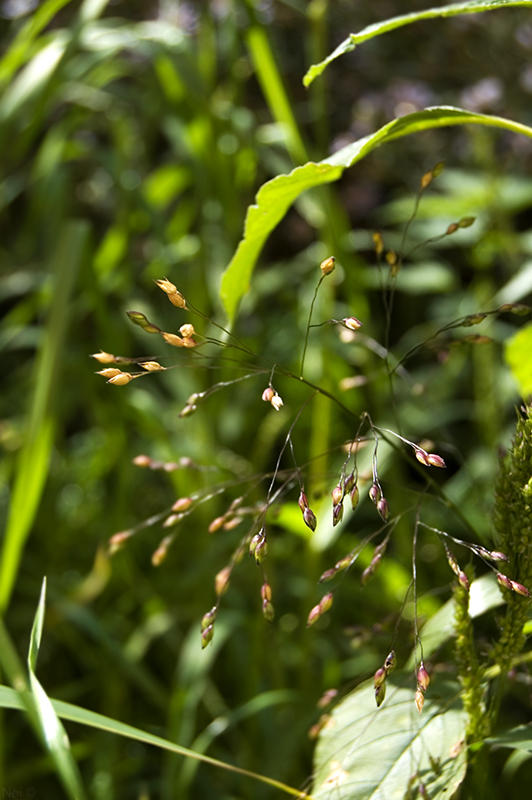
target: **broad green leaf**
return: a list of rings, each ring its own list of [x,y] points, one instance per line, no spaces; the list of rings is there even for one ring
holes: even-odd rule
[[[301,791],[274,779],[223,762],[216,759],[194,751],[162,738],[94,712],[62,701],[50,700],[51,705],[58,717],[83,725],[94,728],[160,748],[166,751],[194,759],[211,765],[264,783],[296,797],[301,797]],[[24,710],[25,706],[26,693],[18,692],[6,686],[0,686],[0,708],[6,708]],[[313,800],[312,795],[306,795],[307,800]]]
[[[328,64],[340,56],[355,49],[356,46],[370,39],[395,29],[424,19],[441,18],[493,10],[498,8],[516,6],[532,6],[532,0],[471,0],[467,2],[455,3],[449,5],[411,13],[388,19],[368,26],[356,34],[352,34],[345,40],[323,61],[310,67],[303,80],[304,85],[308,87],[316,77],[322,73]]]
[[[492,745],[508,747],[532,752],[532,725],[522,725],[493,737],[488,738],[486,742]]]
[[[248,290],[253,269],[267,237],[285,215],[288,209],[300,194],[313,187],[338,180],[345,169],[353,165],[384,143],[414,133],[433,128],[466,124],[478,124],[506,129],[532,138],[532,128],[517,122],[499,117],[472,112],[457,108],[443,106],[425,109],[391,121],[374,133],[352,143],[319,163],[309,162],[286,175],[280,175],[264,184],[256,195],[256,203],[248,208],[244,230],[244,236],[222,278],[220,295],[230,321],[234,321],[240,300]]]
[[[522,328],[506,341],[504,355],[506,361],[519,388],[520,393],[524,399],[532,394],[532,360],[530,356],[532,352],[532,323],[522,327]]]
[[[333,710],[330,721],[321,731],[314,759],[314,779],[313,797],[317,800],[404,800],[408,790],[416,788],[419,784],[410,780],[417,772],[417,779],[423,783],[431,800],[450,798],[465,776],[466,766],[466,749],[464,743],[466,718],[457,701],[459,686],[441,681],[432,681],[426,697],[422,715],[417,712],[412,689],[396,686],[394,681],[387,689],[387,697],[378,710],[375,703],[373,683],[368,681],[350,694]]]
[[[68,737],[44,689],[35,675],[36,662],[41,639],[45,606],[46,580],[44,578],[40,599],[31,634],[28,661],[30,684],[40,730],[44,743],[54,762],[59,776],[69,797],[73,800],[84,800],[85,796],[76,763],[71,752]]]

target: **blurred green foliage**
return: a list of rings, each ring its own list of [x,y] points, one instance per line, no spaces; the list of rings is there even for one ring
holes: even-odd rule
[[[312,744],[306,733],[321,715],[315,704],[326,688],[348,689],[372,674],[385,656],[411,577],[413,513],[423,483],[407,458],[383,442],[378,471],[393,513],[402,512],[380,571],[363,590],[358,577],[372,559],[366,548],[336,593],[333,609],[308,631],[304,626],[310,609],[322,596],[317,577],[380,525],[365,493],[357,515],[332,528],[330,500],[345,454],[340,447],[357,433],[352,419],[322,395],[313,400],[293,431],[294,447],[319,524],[314,537],[301,521],[295,487],[267,520],[272,531],[267,566],[277,621],[269,626],[261,616],[260,573],[248,559],[238,565],[222,604],[212,646],[201,652],[198,622],[214,601],[214,575],[226,565],[242,533],[237,529],[210,536],[206,528],[248,484],[248,502],[261,502],[268,487],[252,477],[273,470],[288,429],[309,392],[305,386],[277,374],[273,382],[286,403],[279,413],[260,402],[268,371],[216,393],[190,418],[178,417],[189,395],[241,375],[248,358],[194,360],[130,324],[124,311],[137,309],[165,331],[176,331],[189,317],[169,304],[152,280],[168,276],[195,307],[224,325],[219,281],[241,238],[247,208],[262,183],[310,158],[317,161],[400,115],[447,103],[530,123],[532,25],[529,11],[516,9],[418,24],[368,43],[334,63],[306,92],[301,83],[304,72],[350,33],[386,16],[423,8],[423,2],[245,2],[241,0],[160,4],[6,0],[1,4],[0,119],[0,286],[3,380],[0,398],[0,508],[5,530],[0,596],[8,633],[19,653],[25,655],[44,574],[48,579],[48,603],[37,673],[47,693],[243,768],[301,786],[312,772]],[[234,329],[254,351],[297,374],[319,262],[334,251],[339,266],[318,295],[313,320],[356,316],[365,323],[359,339],[340,338],[334,325],[311,330],[305,375],[358,414],[369,411],[375,423],[414,440],[431,439],[450,467],[433,478],[460,515],[433,494],[424,505],[427,523],[488,546],[497,448],[509,443],[520,389],[502,355],[523,318],[503,314],[472,329],[491,338],[490,344],[452,346],[445,336],[415,354],[396,383],[394,403],[377,344],[385,345],[386,320],[370,231],[381,228],[387,249],[399,250],[421,176],[442,159],[448,167],[425,194],[408,235],[410,258],[398,276],[388,345],[398,359],[455,318],[529,299],[531,291],[531,142],[505,130],[434,129],[387,144],[345,173],[337,186],[302,195],[269,238]],[[66,724],[88,798],[270,798],[278,790],[110,734]],[[0,786],[34,787],[42,798],[62,791],[53,767],[18,710],[1,714]],[[235,485],[188,516],[159,569],[150,560],[165,532],[153,527],[140,532],[110,559],[108,538],[221,481]],[[453,577],[437,540],[426,533],[419,541],[418,593],[421,622],[448,602]],[[124,387],[107,386],[87,356],[101,349],[122,357],[158,356],[163,366],[183,365]],[[512,686],[501,716],[507,728],[529,719],[530,701],[525,675]],[[506,770],[502,757],[492,766],[493,790],[516,798],[531,766]],[[189,458],[199,467],[168,472],[136,468],[131,460],[142,452],[163,463]],[[406,663],[413,645],[411,600],[405,606],[397,650],[400,665]],[[473,226],[426,245],[465,215],[478,218]],[[433,658],[443,668],[452,670],[452,648],[444,644]],[[477,626],[481,644],[494,634],[484,616]],[[372,469],[369,448],[361,452],[361,472]],[[294,467],[287,450],[281,467]]]

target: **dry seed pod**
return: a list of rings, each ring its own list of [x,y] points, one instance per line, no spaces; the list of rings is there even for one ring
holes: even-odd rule
[[[446,235],[451,235],[456,232],[459,228],[459,227],[458,223],[453,223],[448,226],[448,227],[446,231]]]
[[[323,261],[320,265],[321,270],[323,275],[329,275],[334,271],[335,267],[335,257],[331,256]]]
[[[424,190],[424,189],[428,187],[432,181],[434,176],[432,170],[430,170],[423,175],[420,181],[420,188]]]
[[[133,459],[133,464],[139,467],[148,467],[152,464],[152,460],[149,456],[141,454],[137,456]]]
[[[350,498],[351,502],[352,510],[355,510],[359,502],[359,490],[357,485],[355,484],[350,493]]]
[[[266,582],[265,581],[261,587],[261,596],[263,600],[270,600],[272,599],[272,595],[271,586]]]
[[[159,279],[155,280],[156,285],[163,291],[167,294],[177,293],[177,287],[166,278],[163,279]]]
[[[319,579],[319,583],[327,582],[327,581],[332,579],[336,574],[338,570],[338,569],[334,567],[330,569],[323,572]]]
[[[344,487],[344,491],[346,495],[350,493],[355,484],[355,475],[353,471],[352,473],[345,478]]]
[[[183,512],[189,509],[193,502],[191,498],[187,497],[185,498],[181,498],[176,500],[171,509],[174,512]]]
[[[184,340],[179,336],[175,334],[164,332],[161,333],[163,339],[169,344],[176,347],[184,347]]]
[[[192,324],[185,324],[180,327],[179,331],[181,335],[185,338],[190,338],[195,334],[195,330]]]
[[[362,327],[362,323],[358,319],[354,317],[350,317],[342,319],[342,324],[348,329],[353,331],[357,331]]]
[[[154,371],[161,371],[165,368],[155,361],[148,361],[146,362],[141,362],[139,365],[140,367],[149,372]]]
[[[225,516],[221,516],[214,519],[210,524],[208,528],[208,533],[211,534],[221,529],[225,521]]]
[[[229,586],[229,580],[231,572],[231,568],[228,566],[219,571],[215,577],[215,591],[218,597],[223,595],[227,590]]]
[[[98,362],[102,364],[106,364],[115,363],[116,357],[113,355],[102,350],[96,354],[91,354],[90,358],[91,357],[98,361]]]
[[[173,305],[179,308],[187,309],[185,298],[177,291],[176,292],[168,294],[168,298]]]
[[[114,385],[121,386],[126,385],[134,378],[131,374],[127,372],[118,372],[120,373],[110,378],[107,383]]]
[[[98,371],[96,374],[100,375],[108,379],[109,379],[116,376],[117,375],[121,374],[121,370],[117,368],[105,368],[105,369]]]
[[[461,324],[465,327],[469,327],[478,324],[488,317],[488,315],[484,313],[479,313],[473,314],[467,316]]]
[[[422,692],[419,688],[416,690],[415,697],[415,703],[419,714],[421,715],[423,708],[425,700],[423,690]]]
[[[183,347],[188,348],[192,348],[197,346],[197,342],[192,338],[191,337],[189,338],[185,338],[181,341],[183,341]]]

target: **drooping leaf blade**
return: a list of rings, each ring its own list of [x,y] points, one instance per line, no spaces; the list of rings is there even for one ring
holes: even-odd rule
[[[258,192],[255,203],[248,208],[243,237],[230,263],[222,276],[220,295],[230,322],[234,321],[240,300],[248,290],[253,269],[267,237],[285,215],[288,209],[300,194],[311,188],[340,179],[345,169],[352,166],[382,144],[410,134],[433,128],[466,124],[477,124],[501,128],[532,137],[532,128],[517,122],[500,117],[477,113],[454,107],[442,106],[424,109],[391,121],[374,133],[348,145],[319,163],[309,162],[286,175],[280,175],[264,184]]]
[[[441,18],[487,11],[504,7],[519,6],[532,6],[532,0],[469,0],[468,2],[454,3],[446,6],[428,9],[395,17],[369,25],[358,33],[352,34],[339,45],[326,59],[310,67],[303,79],[303,84],[307,87],[323,72],[327,65],[340,56],[355,49],[356,45],[400,27],[426,19]]]
[[[28,667],[31,690],[40,731],[43,741],[53,760],[60,778],[68,795],[71,800],[85,800],[85,794],[77,766],[70,749],[70,744],[66,732],[57,715],[53,706],[44,689],[35,674],[38,652],[40,644],[44,619],[46,588],[46,579],[44,579],[39,603],[32,628],[28,658]]]
[[[348,695],[332,712],[331,720],[321,731],[314,759],[314,782],[313,797],[319,800],[402,800],[409,788],[414,789],[410,779],[416,773],[432,800],[451,797],[464,778],[466,769],[466,749],[464,744],[466,717],[455,697],[459,694],[459,686],[441,681],[433,681],[427,694],[421,718],[416,709],[413,690],[395,685],[388,686],[386,699],[380,709],[376,708],[373,683],[367,682]]]
[[[493,745],[513,748],[532,752],[532,725],[525,724],[487,739],[486,743]]]
[[[160,748],[166,751],[191,758],[250,778],[274,787],[286,793],[301,798],[301,791],[274,779],[246,770],[194,751],[163,738],[105,716],[63,701],[50,700],[53,709],[59,718],[71,721]],[[0,685],[0,708],[6,708],[24,710],[25,693],[18,692],[8,687]],[[312,796],[308,793],[305,800],[313,800]]]

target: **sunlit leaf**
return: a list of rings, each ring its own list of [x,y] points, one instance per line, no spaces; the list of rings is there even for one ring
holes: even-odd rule
[[[355,49],[357,45],[375,37],[395,29],[424,19],[441,18],[486,11],[504,7],[519,6],[532,6],[532,0],[472,0],[468,2],[456,3],[444,6],[411,13],[388,19],[368,26],[356,34],[352,34],[345,40],[323,61],[310,67],[303,80],[303,84],[307,87],[323,72],[327,65],[340,56]]]
[[[380,708],[376,708],[373,682],[367,682],[346,697],[333,711],[330,721],[321,731],[314,759],[315,778],[313,796],[318,800],[403,800],[408,789],[413,789],[411,778],[416,772],[418,781],[423,783],[431,800],[451,797],[465,776],[466,764],[466,749],[464,743],[466,716],[455,699],[459,693],[459,686],[441,681],[431,681],[421,717],[414,703],[414,693],[411,689],[389,684],[385,701]]]
[[[532,350],[532,324],[528,324],[515,333],[511,338],[507,340],[504,353],[506,361],[519,388],[520,394],[525,398],[532,395],[532,360],[530,357]]]
[[[256,203],[248,208],[243,237],[222,278],[220,295],[230,321],[234,320],[241,299],[249,289],[251,276],[257,259],[268,236],[285,215],[288,209],[300,194],[313,187],[338,180],[343,173],[344,169],[353,165],[384,143],[417,132],[432,128],[466,124],[478,124],[501,128],[532,137],[532,128],[504,118],[467,111],[459,108],[443,106],[430,108],[404,116],[386,124],[376,132],[348,145],[319,163],[310,162],[285,175],[280,175],[263,185],[256,196]]]

